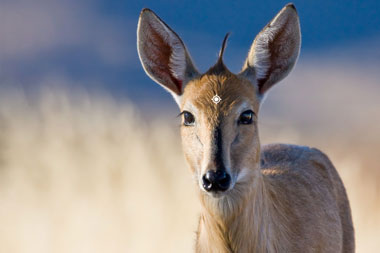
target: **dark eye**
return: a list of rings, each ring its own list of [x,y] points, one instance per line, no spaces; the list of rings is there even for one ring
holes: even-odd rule
[[[193,115],[190,112],[186,111],[185,111],[181,114],[183,114],[183,123],[185,126],[189,126],[194,125],[195,121],[195,119]]]
[[[243,124],[247,125],[248,124],[252,124],[254,116],[254,112],[251,110],[246,110],[248,111],[244,111],[240,116],[238,122],[238,124]]]

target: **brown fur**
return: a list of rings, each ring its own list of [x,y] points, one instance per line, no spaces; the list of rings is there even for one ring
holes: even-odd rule
[[[202,191],[199,192],[203,210],[201,214],[196,247],[197,252],[354,252],[353,228],[348,200],[344,187],[335,169],[327,157],[318,150],[305,147],[279,144],[264,146],[260,154],[257,128],[255,124],[255,130],[248,133],[244,131],[244,138],[249,141],[230,154],[232,167],[241,168],[243,163],[251,169],[244,181],[236,184],[225,196],[215,199]],[[190,100],[202,112],[205,126],[201,135],[205,136],[204,140],[212,145],[211,137],[208,135],[216,125],[220,124],[220,119],[226,120],[230,116],[233,106],[246,99],[253,105],[257,115],[259,107],[254,88],[251,84],[226,70],[215,75],[213,68],[208,73],[188,85],[185,91],[184,104]],[[183,147],[188,161],[193,172],[197,174],[198,163],[203,159],[204,154],[194,154],[194,149],[188,149],[193,135],[187,127],[182,127]],[[235,130],[225,123],[223,130],[226,139],[225,143],[230,143],[229,138]],[[210,100],[214,94],[219,94],[223,99],[220,104],[216,105]]]
[[[217,64],[201,76],[192,63],[190,56],[180,38],[160,19],[148,9],[142,10],[138,28],[138,48],[141,61],[148,75],[172,93],[182,112],[193,114],[194,123],[181,126],[181,132],[184,154],[195,179],[202,208],[197,235],[196,252],[234,253],[265,252],[340,252],[349,253],[355,251],[354,232],[349,204],[343,184],[336,170],[325,154],[316,149],[294,145],[276,144],[261,147],[257,124],[260,104],[266,91],[288,74],[296,63],[300,46],[300,29],[298,16],[294,6],[290,4],[283,8],[255,39],[241,73],[236,75],[230,72],[223,63],[222,58],[227,36],[224,41]],[[202,186],[202,177],[208,170],[218,170],[221,163],[231,178],[231,186],[224,192],[206,192]],[[254,111],[254,121],[249,124],[239,124],[239,116],[246,110]],[[211,99],[217,94],[222,100],[216,104]]]

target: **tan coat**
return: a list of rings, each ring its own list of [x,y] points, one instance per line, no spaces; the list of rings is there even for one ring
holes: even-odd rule
[[[252,252],[355,252],[354,232],[349,202],[342,182],[336,170],[326,155],[316,149],[294,145],[276,144],[261,147],[257,125],[260,106],[268,90],[287,75],[296,63],[300,48],[301,38],[298,14],[293,4],[287,4],[257,36],[253,43],[241,72],[237,74],[231,73],[224,64],[222,58],[228,36],[224,39],[218,62],[203,75],[198,72],[184,44],[177,34],[150,10],[144,9],[141,13],[138,28],[138,49],[141,62],[148,75],[172,94],[180,109],[183,119],[181,130],[183,149],[187,162],[194,176],[200,201],[202,205],[196,244],[196,252],[235,252],[239,253]],[[216,173],[221,170],[228,179],[226,188],[213,189],[205,187],[205,175],[210,172]],[[217,95],[222,99],[216,103],[213,98]]]

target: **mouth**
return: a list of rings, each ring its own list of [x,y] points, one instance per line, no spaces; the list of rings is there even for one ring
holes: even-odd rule
[[[235,180],[232,180],[228,188],[228,189],[222,191],[222,190],[209,191],[205,190],[204,186],[200,182],[199,187],[201,191],[205,195],[216,199],[220,199],[225,197],[231,193],[231,192],[234,188],[235,184]]]
[[[219,192],[221,191],[215,192],[206,192],[206,196],[207,195],[212,198],[216,199],[220,199],[226,197],[227,194],[228,196],[228,192],[231,190],[226,190],[228,191]]]

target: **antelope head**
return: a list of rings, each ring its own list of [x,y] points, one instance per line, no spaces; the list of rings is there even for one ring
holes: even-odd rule
[[[283,79],[291,71],[297,60],[300,48],[300,32],[299,19],[295,7],[291,3],[282,9],[270,23],[266,25],[256,37],[250,49],[246,60],[240,73],[236,74],[230,72],[224,64],[222,59],[228,35],[224,39],[217,63],[205,73],[199,73],[192,60],[189,53],[180,37],[152,11],[148,9],[143,9],[140,16],[137,33],[138,39],[137,43],[139,56],[144,69],[151,78],[172,94],[181,111],[182,119],[181,131],[184,154],[199,187],[202,198],[214,201],[222,199],[238,200],[247,185],[252,184],[255,177],[259,172],[260,152],[260,146],[257,122],[260,105],[267,91],[276,83]]]

